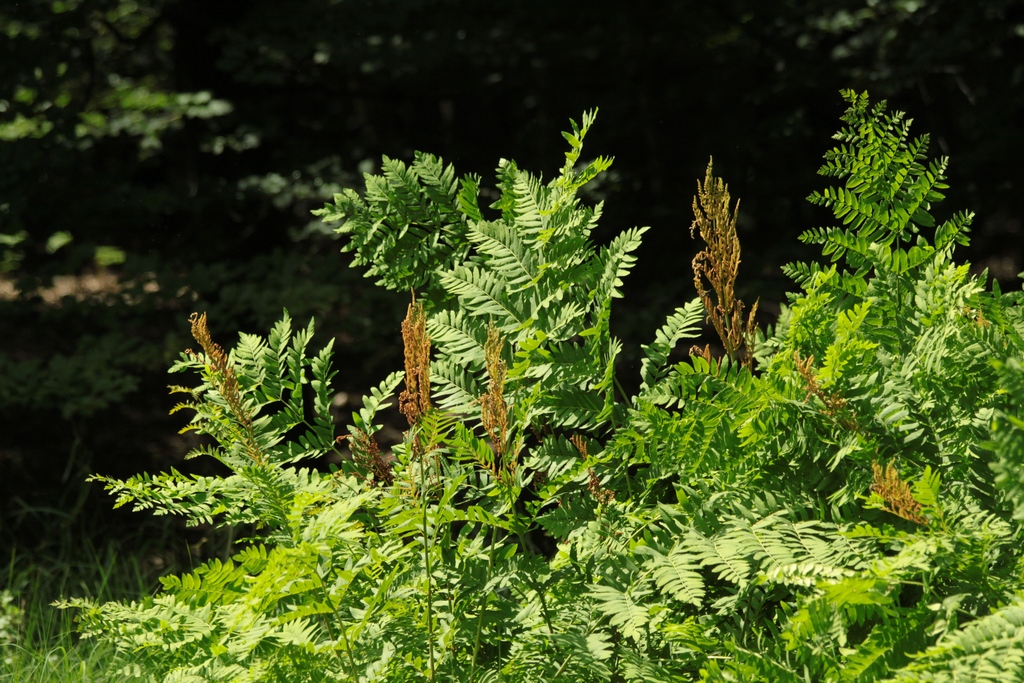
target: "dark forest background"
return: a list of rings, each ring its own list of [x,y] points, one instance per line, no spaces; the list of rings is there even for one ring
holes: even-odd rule
[[[559,133],[589,108],[601,109],[583,156],[613,155],[616,163],[588,197],[607,200],[599,240],[635,225],[652,225],[618,311],[616,333],[633,347],[648,340],[665,315],[695,296],[689,264],[699,247],[689,236],[692,196],[710,158],[741,204],[739,229],[744,252],[738,293],[746,302],[761,297],[762,324],[772,322],[788,285],[779,266],[806,256],[796,236],[828,219],[803,199],[824,184],[815,173],[844,112],[840,88],[864,90],[915,118],[914,132],[932,134],[932,154],[951,156],[948,198],[936,218],[967,208],[976,212],[972,247],[961,256],[1015,290],[1024,234],[1024,2],[1009,0],[737,0],[654,2],[571,1],[484,3],[472,0],[69,0],[8,2],[0,4],[0,556],[56,553],[72,538],[182,537],[172,522],[112,513],[108,496],[84,478],[94,471],[118,476],[193,465],[182,458],[194,441],[176,434],[188,417],[167,414],[175,402],[166,385],[192,379],[167,376],[166,368],[190,343],[188,313],[206,310],[216,340],[230,348],[241,331],[265,334],[285,307],[300,324],[315,315],[320,345],[335,336],[339,420],[401,360],[399,325],[407,301],[376,289],[349,266],[336,235],[309,214],[343,187],[360,187],[362,173],[376,171],[382,154],[411,161],[414,149],[439,154],[461,174],[478,173],[487,181],[501,156],[552,177],[568,148]]]

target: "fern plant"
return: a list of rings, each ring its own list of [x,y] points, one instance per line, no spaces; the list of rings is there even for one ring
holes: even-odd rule
[[[1005,294],[952,260],[955,245],[966,243],[971,214],[958,214],[934,228],[946,161],[927,160],[927,138],[910,138],[908,120],[847,91],[850,108],[821,173],[841,184],[810,196],[844,224],[805,232],[801,240],[821,244],[826,263],[787,266],[797,285],[774,328],[758,330],[733,293],[741,257],[731,196],[710,167],[694,201],[695,227],[708,246],[694,262],[698,297],[678,308],[644,348],[637,395],[625,396],[615,375],[620,343],[610,334],[609,319],[644,229],[629,229],[602,247],[590,241],[602,205],[586,206],[577,191],[611,164],[606,157],[580,165],[582,145],[596,113],[571,126],[565,165],[548,183],[505,160],[497,168],[496,201],[482,209],[479,177],[462,177],[436,157],[418,153],[411,165],[385,158],[381,176],[366,176],[366,193],[342,192],[318,215],[340,223],[356,265],[386,288],[414,292],[402,330],[406,366],[372,390],[345,437],[336,437],[330,415],[330,346],[308,357],[312,326],[293,333],[287,314],[266,339],[244,334],[230,354],[212,341],[203,316],[192,319],[202,353],[186,353],[174,369],[198,371],[203,379],[182,407],[196,413],[189,427],[215,440],[195,453],[227,465],[227,477],[193,477],[173,472],[121,481],[97,476],[121,503],[203,523],[253,526],[230,561],[210,561],[187,576],[165,578],[163,593],[128,605],[74,600],[85,633],[111,639],[122,654],[124,679],[199,681],[679,681],[877,681],[1002,680],[1022,678],[1022,580],[1024,329],[1019,294]],[[385,454],[376,440],[376,413],[396,396],[409,425],[403,442]],[[696,337],[705,319],[721,334],[725,357],[694,347],[684,361],[670,362],[678,342]],[[332,450],[342,457],[329,475],[308,466]],[[303,405],[304,383],[313,390],[313,406]]]

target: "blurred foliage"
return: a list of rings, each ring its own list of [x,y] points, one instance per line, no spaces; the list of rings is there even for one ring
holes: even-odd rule
[[[315,314],[321,332],[335,337],[352,393],[375,384],[400,351],[396,325],[405,304],[354,277],[331,232],[308,213],[377,168],[381,155],[411,162],[414,150],[430,149],[468,172],[489,175],[494,160],[505,154],[552,175],[561,142],[551,134],[570,115],[599,105],[603,124],[592,138],[592,149],[617,151],[615,170],[587,189],[591,201],[615,195],[595,240],[604,241],[628,224],[653,226],[640,252],[645,267],[628,286],[636,300],[648,302],[615,324],[626,345],[620,362],[638,364],[637,335],[693,294],[681,263],[698,250],[687,234],[690,186],[680,188],[670,177],[701,177],[709,154],[745,202],[737,230],[746,248],[740,299],[760,299],[767,315],[784,290],[779,265],[806,256],[788,246],[800,231],[819,220],[813,208],[798,200],[816,185],[813,170],[841,109],[834,94],[842,87],[865,88],[899,108],[921,113],[941,152],[950,154],[951,203],[976,207],[979,216],[970,257],[1007,281],[1020,269],[1024,134],[1024,8],[1017,0],[774,0],[674,1],[643,8],[607,1],[494,6],[463,0],[254,0],[32,0],[0,5],[0,500],[0,540],[13,505],[39,500],[77,501],[84,472],[136,470],[183,456],[176,448],[152,444],[151,433],[166,432],[166,398],[142,387],[166,384],[163,370],[186,341],[184,319],[190,310],[206,310],[223,330],[264,330],[286,306],[299,319]]]

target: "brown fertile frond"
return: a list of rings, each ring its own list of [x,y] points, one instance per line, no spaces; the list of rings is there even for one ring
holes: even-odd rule
[[[607,505],[614,499],[615,493],[611,489],[603,488],[597,475],[593,467],[588,467],[588,489],[591,494],[600,505]],[[581,435],[577,434],[570,437],[570,441],[576,448],[580,455],[581,459],[585,460],[588,456],[588,452],[586,440]]]
[[[503,393],[507,370],[506,364],[502,357],[503,341],[496,326],[490,321],[488,328],[488,335],[485,344],[485,363],[489,379],[487,393],[480,398],[482,423],[491,441],[495,456],[493,471],[497,474],[498,470],[502,468],[511,473],[515,471],[516,463],[507,458],[508,415],[509,409]]]
[[[980,308],[976,309],[964,304],[961,311],[962,315],[970,319],[979,327],[990,327],[991,323],[986,319],[983,312]]]
[[[698,182],[698,192],[693,201],[694,220],[690,228],[692,238],[696,228],[708,247],[696,255],[692,263],[695,286],[708,314],[707,320],[714,326],[730,358],[737,360],[742,346],[747,349],[743,362],[748,365],[752,362],[751,350],[756,329],[755,320],[758,302],[754,304],[745,322],[743,316],[744,303],[735,298],[734,286],[739,267],[741,250],[736,231],[736,222],[738,215],[739,199],[730,213],[731,197],[724,180],[713,177],[713,161],[710,159],[703,184]],[[713,303],[707,284],[714,293],[716,299]]]
[[[707,344],[702,348],[697,345],[693,345],[689,350],[689,354],[692,356],[702,357],[710,366],[712,360],[710,344]]]
[[[901,479],[895,467],[890,462],[884,469],[875,461],[872,466],[874,481],[870,490],[881,497],[886,503],[886,510],[900,517],[921,525],[927,525],[928,521],[921,513],[922,505],[913,498],[910,485]]]
[[[348,439],[353,461],[362,472],[365,478],[373,477],[373,482],[378,485],[392,486],[394,480],[393,465],[394,459],[393,455],[381,453],[378,443],[369,433],[354,427],[352,433],[346,436],[338,437],[336,442]]]
[[[251,416],[244,406],[234,369],[230,362],[229,356],[222,347],[213,341],[208,329],[206,315],[193,312],[189,317],[192,335],[201,346],[206,356],[205,360],[211,372],[211,378],[215,388],[224,398],[234,418],[243,428],[242,440],[247,456],[258,464],[264,464],[263,454],[256,443]],[[198,354],[188,350],[189,355],[198,358]]]
[[[818,383],[813,366],[814,360],[814,356],[812,355],[803,360],[800,356],[799,351],[794,351],[793,356],[796,368],[798,372],[804,380],[807,386],[807,395],[805,399],[805,404],[812,396],[816,396],[824,401],[824,394]]]
[[[601,505],[608,505],[615,497],[615,493],[610,489],[602,487],[592,466],[588,470],[588,489],[595,499]]]
[[[399,397],[399,408],[411,425],[415,425],[423,414],[431,409],[429,376],[430,366],[430,340],[426,328],[426,316],[422,303],[414,300],[408,307],[406,318],[402,321],[402,334],[404,345],[405,367],[405,382],[406,388]]]
[[[581,458],[585,460],[588,456],[587,444],[585,438],[578,434],[575,434],[570,437],[570,442],[575,446],[579,453]]]
[[[840,395],[833,393],[826,393],[819,384],[813,367],[814,355],[802,360],[798,351],[794,351],[793,357],[797,371],[805,381],[807,394],[804,403],[810,400],[812,396],[821,400],[825,407],[824,414],[838,421],[840,425],[848,429],[855,430],[859,427],[855,420],[851,419],[846,401]]]
[[[200,344],[207,357],[212,370],[226,377],[230,375],[233,380],[233,373],[229,363],[229,357],[222,347],[213,341],[208,329],[206,313],[200,314],[193,312],[189,318],[191,325],[191,332],[193,336]],[[189,351],[190,355],[199,356],[193,352]]]

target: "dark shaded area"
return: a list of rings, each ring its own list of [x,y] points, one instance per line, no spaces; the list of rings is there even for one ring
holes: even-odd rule
[[[977,212],[972,248],[964,256],[1015,288],[1020,262],[1024,183],[1024,3],[1010,0],[868,0],[661,2],[642,8],[614,2],[481,3],[464,0],[331,1],[71,0],[7,3],[0,10],[0,489],[0,543],[40,549],[98,517],[137,526],[142,516],[108,517],[109,499],[82,479],[91,471],[120,476],[173,466],[185,469],[184,414],[168,417],[167,366],[189,345],[187,315],[206,310],[215,337],[229,347],[240,330],[264,334],[286,306],[298,323],[316,316],[320,343],[337,338],[338,389],[355,398],[400,363],[399,326],[406,302],[374,288],[347,264],[331,231],[309,215],[342,187],[358,187],[361,172],[375,170],[382,154],[411,160],[414,149],[438,153],[460,173],[480,173],[486,187],[501,156],[550,177],[562,162],[568,118],[601,108],[584,155],[615,155],[615,166],[591,194],[607,201],[601,239],[635,225],[651,225],[615,324],[628,346],[646,342],[666,313],[694,296],[689,262],[699,247],[689,236],[692,197],[710,156],[741,202],[740,233],[745,255],[738,294],[748,302],[761,296],[765,323],[788,286],[778,266],[807,256],[795,236],[828,218],[803,200],[824,182],[814,174],[844,111],[838,89],[864,89],[914,117],[916,133],[932,133],[932,155],[950,154],[948,199],[936,218],[967,208]]]

